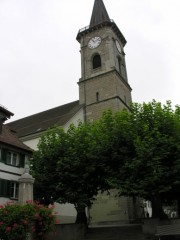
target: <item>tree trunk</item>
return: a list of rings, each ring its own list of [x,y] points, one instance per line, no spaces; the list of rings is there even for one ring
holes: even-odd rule
[[[177,212],[179,218],[180,216],[180,198],[178,196],[177,203]]]
[[[159,195],[154,195],[156,196],[152,196],[151,200],[152,210],[152,218],[158,218],[163,219],[167,218],[167,216],[164,212],[162,206],[162,204],[161,199]]]
[[[135,196],[132,197],[133,201],[133,220],[137,220],[138,219],[137,208],[137,200]]]
[[[85,210],[85,206],[83,205],[78,205],[75,207],[77,212],[76,223],[86,224],[87,226],[87,218]]]

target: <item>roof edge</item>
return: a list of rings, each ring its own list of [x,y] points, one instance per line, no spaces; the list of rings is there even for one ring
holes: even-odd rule
[[[108,26],[112,28],[115,33],[119,38],[121,41],[123,45],[123,47],[125,46],[127,42],[125,38],[119,29],[114,21],[114,20],[111,19],[111,22],[107,21],[100,23],[97,25],[93,27],[87,26],[79,30],[79,31],[76,38],[77,41],[80,42],[81,37],[85,35],[101,28],[105,26]]]

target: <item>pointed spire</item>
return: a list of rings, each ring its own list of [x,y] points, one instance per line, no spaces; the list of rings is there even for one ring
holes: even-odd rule
[[[126,43],[126,40],[121,32],[113,20],[110,19],[104,4],[103,1],[104,0],[95,0],[91,18],[90,25],[79,30],[79,31],[76,38],[79,43],[81,41],[81,37],[85,36],[84,35],[96,30],[105,27],[103,26],[107,26],[111,27],[111,28],[119,38],[124,47]]]
[[[104,0],[95,0],[93,9],[90,23],[90,28],[95,26],[101,23],[105,22],[109,22],[111,21],[108,14],[104,4],[103,1]]]

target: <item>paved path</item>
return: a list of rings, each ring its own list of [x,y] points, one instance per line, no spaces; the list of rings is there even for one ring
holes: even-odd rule
[[[127,224],[123,225],[107,225],[109,226],[104,225],[100,225],[89,227],[88,231],[84,239],[85,240],[145,240],[147,239],[145,235],[143,234],[142,230],[142,226],[138,224]]]

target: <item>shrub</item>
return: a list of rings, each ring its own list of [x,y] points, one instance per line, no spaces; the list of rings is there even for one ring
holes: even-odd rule
[[[6,240],[24,240],[26,237],[27,233],[31,233],[33,238],[33,240],[42,240],[47,239],[46,237],[48,233],[50,233],[53,229],[53,225],[54,227],[56,217],[53,213],[53,208],[46,207],[37,203],[29,202],[26,203],[28,204],[22,205],[12,203],[8,203],[4,206],[0,206],[0,235],[1,239]]]

